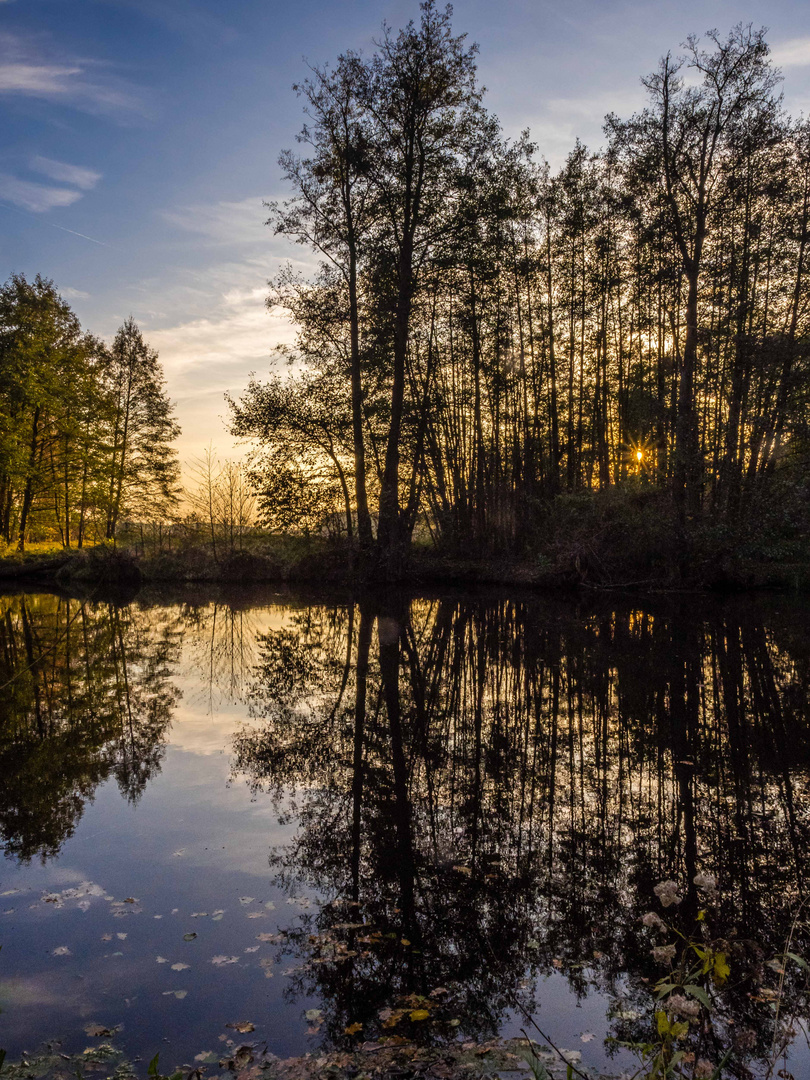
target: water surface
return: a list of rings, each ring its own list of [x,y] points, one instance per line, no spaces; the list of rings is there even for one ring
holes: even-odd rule
[[[12,1057],[52,1037],[72,1052],[88,1045],[90,1025],[116,1029],[126,1052],[180,1065],[248,1038],[225,1025],[248,1020],[274,1053],[285,1056],[396,1032],[408,1037],[476,1039],[519,1033],[526,1010],[562,1045],[597,1066],[612,1062],[605,1038],[638,1035],[649,1012],[649,985],[662,975],[640,916],[655,906],[654,885],[669,878],[685,886],[699,870],[718,876],[720,918],[731,943],[755,941],[764,958],[779,954],[804,891],[810,835],[809,616],[791,600],[554,601],[531,595],[310,597],[242,593],[228,597],[144,597],[127,606],[27,593],[0,598],[0,945],[0,1043]],[[739,1056],[755,1066],[771,1045],[772,1030],[747,985],[733,999]],[[789,975],[786,986],[800,1017],[806,1012],[801,986]],[[428,1001],[426,1022],[407,1018],[420,999]],[[799,923],[791,947],[801,955],[808,935]],[[791,1067],[809,1065],[797,1047]],[[698,902],[692,888],[681,912]]]

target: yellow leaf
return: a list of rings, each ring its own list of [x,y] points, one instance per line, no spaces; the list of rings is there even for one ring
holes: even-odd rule
[[[723,985],[730,974],[730,967],[727,962],[725,953],[719,952],[714,955],[713,976],[713,980],[717,986]]]
[[[669,1019],[664,1011],[657,1011],[655,1017],[657,1024],[658,1035],[662,1037],[667,1035],[669,1033],[670,1027]]]
[[[362,1030],[362,1023],[355,1022],[344,1028],[346,1034],[352,1035],[357,1033]]]
[[[407,939],[403,937],[400,943],[404,946],[410,946],[411,944],[410,940]]]
[[[429,1011],[425,1009],[416,1009],[418,1010],[413,1010],[410,1014],[411,1021],[421,1021],[429,1018]]]

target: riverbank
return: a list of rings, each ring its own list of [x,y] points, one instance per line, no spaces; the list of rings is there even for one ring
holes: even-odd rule
[[[0,559],[0,590],[35,585],[81,593],[116,591],[133,596],[144,586],[215,584],[242,586],[267,585],[327,585],[352,588],[373,583],[347,545],[292,538],[271,539],[247,549],[214,555],[209,548],[196,547],[141,553],[131,549],[100,546],[79,551],[9,554]],[[408,586],[507,586],[554,591],[614,591],[623,589],[649,593],[684,592],[806,591],[810,590],[810,561],[792,559],[713,558],[706,553],[688,562],[680,574],[677,567],[640,565],[625,558],[616,566],[583,557],[553,559],[546,554],[520,559],[462,556],[425,547],[414,547],[404,572],[394,584]]]
[[[207,1051],[196,1056],[194,1063],[177,1064],[167,1077],[154,1063],[130,1062],[114,1044],[115,1033],[98,1025],[88,1025],[88,1032],[99,1032],[81,1054],[60,1053],[59,1043],[51,1042],[39,1052],[14,1063],[4,1063],[4,1080],[73,1080],[89,1072],[100,1080],[198,1080],[224,1073],[234,1080],[365,1080],[380,1078],[403,1080],[477,1080],[482,1077],[497,1077],[509,1080],[535,1076],[550,1080],[576,1076],[592,1080],[614,1080],[612,1075],[594,1072],[582,1065],[580,1052],[563,1051],[555,1053],[525,1039],[491,1040],[483,1043],[463,1042],[422,1048],[394,1038],[361,1043],[352,1050],[311,1053],[282,1060],[269,1052],[266,1045],[228,1040],[220,1055]],[[160,1055],[169,1061],[169,1050],[162,1050]],[[569,1064],[576,1064],[576,1073],[569,1071]]]

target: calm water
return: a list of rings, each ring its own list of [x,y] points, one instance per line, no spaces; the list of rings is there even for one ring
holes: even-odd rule
[[[215,599],[142,598],[127,607],[39,594],[0,597],[0,1043],[12,1057],[54,1037],[69,1051],[89,1045],[88,1025],[121,1028],[116,1041],[132,1055],[160,1054],[163,1067],[222,1052],[227,1040],[260,1039],[282,1057],[334,1045],[381,1034],[470,1039],[520,1032],[520,1004],[562,1045],[596,1066],[612,1060],[604,1038],[642,1032],[652,981],[662,976],[639,916],[657,906],[651,889],[664,878],[686,883],[701,869],[720,879],[719,918],[733,950],[759,948],[763,959],[779,953],[804,892],[810,845],[810,614],[791,600],[554,602],[527,595],[346,598],[305,598],[264,594]],[[753,1066],[770,1045],[769,1004],[747,984],[728,990],[737,1025],[716,1034]],[[787,976],[785,1006],[808,1015],[798,969]],[[415,1008],[414,994],[428,997],[430,1018],[420,1025],[385,1011]],[[799,1024],[793,1068],[810,1075]],[[791,941],[793,952],[809,954],[801,919]],[[248,1037],[226,1026],[243,1020],[256,1026]]]

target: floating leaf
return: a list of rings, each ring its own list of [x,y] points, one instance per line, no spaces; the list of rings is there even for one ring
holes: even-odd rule
[[[245,953],[256,953],[260,948],[259,944],[256,946],[246,947],[244,950]]]
[[[581,1035],[581,1040],[583,1043],[587,1043],[593,1040],[596,1036],[592,1033],[585,1033]]]
[[[116,936],[119,940],[125,940],[127,937],[127,933],[117,933]]]
[[[244,905],[248,905],[254,902],[255,898],[253,897],[240,897],[239,900],[240,904]]]
[[[246,1021],[236,1022],[226,1023],[225,1027],[232,1029],[240,1033],[249,1033],[254,1031],[255,1027],[253,1023]]]
[[[275,905],[273,901],[267,901],[264,905],[264,907],[268,910],[275,910]]]
[[[171,990],[169,991],[164,991],[162,996],[174,996],[179,1000],[181,1000],[187,996],[188,990]]]
[[[218,966],[223,966],[229,964],[238,963],[239,958],[235,956],[218,955],[212,958],[211,963]]]
[[[157,956],[156,958],[156,962],[160,964],[168,963],[167,959],[161,956]]]
[[[183,941],[191,941],[197,938],[196,932],[191,932],[183,935]]]
[[[207,912],[195,912],[190,914],[192,915],[190,917],[194,918],[205,917],[209,916]]]
[[[112,940],[112,934],[106,933],[101,936],[101,940],[107,942]]]
[[[72,955],[70,949],[66,946],[61,946],[54,949],[52,955],[57,956],[65,956]]]
[[[95,1023],[90,1023],[84,1029],[86,1034],[91,1037],[103,1037],[113,1035],[116,1029],[110,1029],[103,1025]]]
[[[316,1021],[322,1019],[323,1015],[322,1010],[314,1008],[306,1011],[305,1016],[306,1019],[311,1022]]]
[[[171,970],[180,971],[189,969],[190,965],[180,962],[175,964],[171,965]]]

